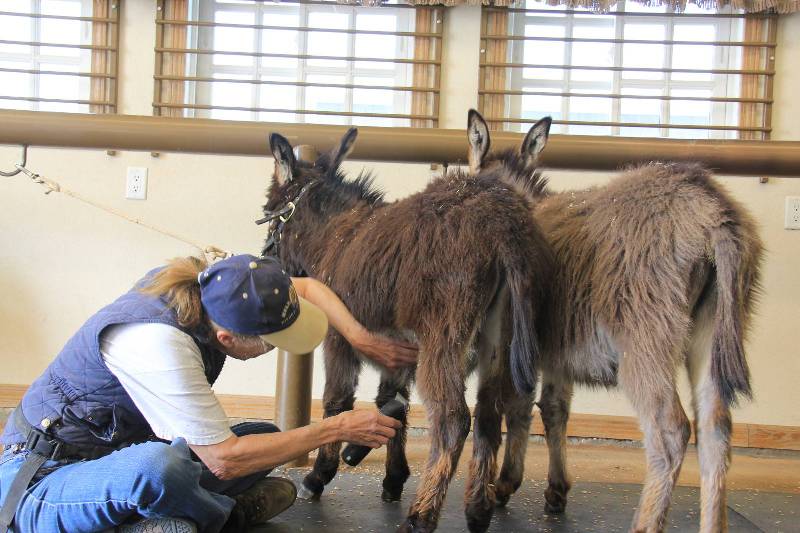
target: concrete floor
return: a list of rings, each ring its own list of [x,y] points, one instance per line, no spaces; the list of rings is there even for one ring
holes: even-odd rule
[[[539,531],[556,533],[627,531],[638,501],[644,469],[643,449],[609,444],[572,443],[567,453],[574,482],[566,512],[560,516],[544,514],[543,504],[546,470],[546,446],[535,441],[530,444],[527,456],[525,482],[506,507],[495,513],[489,532]],[[372,453],[357,469],[343,466],[319,502],[299,501],[290,509],[267,525],[253,530],[262,533],[317,532],[352,532],[359,533],[393,531],[401,523],[412,500],[427,453],[425,438],[409,438],[408,454],[412,472],[401,503],[383,503],[380,498],[384,454],[380,450]],[[736,532],[800,532],[800,453],[738,450],[734,452],[729,480],[728,509],[729,531]],[[668,531],[697,531],[699,524],[699,497],[696,454],[692,448],[688,453],[669,516]],[[437,531],[449,533],[466,531],[463,509],[464,474],[471,449],[468,442],[457,474],[450,488]],[[298,485],[309,468],[291,468],[275,473],[292,478]]]

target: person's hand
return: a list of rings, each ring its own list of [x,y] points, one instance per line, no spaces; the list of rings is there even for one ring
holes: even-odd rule
[[[402,423],[396,419],[386,416],[375,410],[355,410],[341,413],[333,418],[336,422],[340,441],[377,448],[388,443],[389,439],[395,436],[396,430],[402,428]]]
[[[418,348],[415,344],[400,341],[396,341],[384,336],[370,332],[366,330],[362,330],[355,338],[352,343],[357,350],[373,361],[393,371],[404,367],[417,364]]]

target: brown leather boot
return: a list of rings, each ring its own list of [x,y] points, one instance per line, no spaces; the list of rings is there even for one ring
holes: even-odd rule
[[[234,496],[236,503],[224,531],[243,531],[250,527],[264,523],[289,508],[295,501],[297,494],[295,486],[290,480],[276,477],[265,477],[239,495]]]

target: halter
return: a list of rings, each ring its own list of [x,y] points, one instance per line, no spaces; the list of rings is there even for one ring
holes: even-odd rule
[[[258,225],[265,223],[274,221],[276,219],[280,220],[275,227],[270,231],[270,235],[262,251],[262,256],[266,255],[271,249],[275,248],[276,256],[278,253],[278,247],[280,243],[283,229],[285,225],[291,218],[295,212],[299,201],[307,193],[310,188],[319,182],[315,180],[310,182],[303,187],[295,197],[282,208],[274,211],[267,211],[264,217],[254,222]]]

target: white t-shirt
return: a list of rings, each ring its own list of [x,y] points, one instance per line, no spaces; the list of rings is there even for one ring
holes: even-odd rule
[[[206,379],[201,352],[191,336],[174,327],[158,323],[134,323],[110,326],[103,331],[100,337],[100,351],[108,368],[115,375],[158,437],[167,440],[183,437],[189,444],[204,445],[214,444],[224,441],[232,435],[228,418]]]

